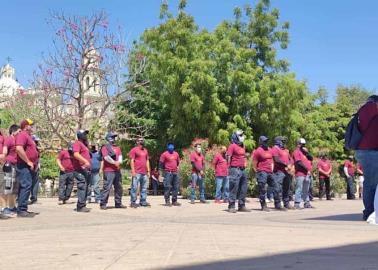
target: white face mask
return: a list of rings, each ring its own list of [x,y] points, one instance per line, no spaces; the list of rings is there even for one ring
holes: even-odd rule
[[[202,149],[201,147],[197,147],[196,150],[197,153],[201,153]]]
[[[244,142],[245,138],[245,136],[243,135],[239,137],[239,140],[242,144]]]

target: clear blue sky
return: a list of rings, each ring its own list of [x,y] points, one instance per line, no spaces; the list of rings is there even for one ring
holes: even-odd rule
[[[288,59],[291,64],[291,70],[297,74],[298,79],[306,80],[310,89],[315,90],[320,86],[324,86],[331,91],[331,98],[337,85],[342,84],[346,85],[357,84],[372,90],[378,89],[378,15],[378,1],[374,0],[357,1],[353,0],[273,0],[271,5],[280,9],[282,21],[289,21],[291,26],[290,31],[290,46],[286,51],[280,52],[280,56]],[[63,11],[72,14],[84,15],[103,9],[110,15],[110,23],[114,25],[121,25],[125,30],[130,41],[137,38],[145,28],[152,27],[158,23],[160,0],[27,0],[13,0],[11,1],[2,1],[0,13],[0,64],[4,64],[8,56],[12,58],[12,64],[17,70],[18,79],[25,87],[41,58],[41,54],[51,48],[51,37],[55,33],[45,24],[51,10]],[[188,0],[187,11],[194,16],[198,24],[211,30],[224,19],[232,17],[234,6],[242,6],[247,3],[254,4],[257,0]],[[169,1],[172,8],[177,6],[178,0]]]

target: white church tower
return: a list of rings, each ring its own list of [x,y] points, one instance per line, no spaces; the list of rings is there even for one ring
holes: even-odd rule
[[[0,96],[3,97],[11,97],[18,94],[20,90],[23,90],[23,88],[17,81],[15,75],[15,70],[8,62],[7,64],[2,67],[1,66],[0,75]]]

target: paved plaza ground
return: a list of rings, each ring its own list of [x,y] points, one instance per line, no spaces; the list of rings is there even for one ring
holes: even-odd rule
[[[73,211],[74,203],[58,207],[56,199],[40,198],[38,204],[31,206],[31,210],[41,212],[33,219],[22,219],[0,220],[0,246],[1,252],[0,269],[50,269],[54,270],[63,269],[178,269],[182,270],[201,269],[233,270],[248,269],[378,269],[378,226],[369,225],[361,221],[362,201],[356,200],[314,201],[316,209],[296,210],[284,213],[274,211],[267,213],[258,211],[259,206],[256,199],[250,199],[249,208],[254,210],[250,213],[231,214],[225,211],[226,204],[217,205],[212,202],[206,205],[198,204],[192,205],[186,200],[182,200],[182,207],[167,208],[162,205],[163,197],[149,197],[152,208],[99,210],[98,205],[90,204],[92,211],[88,213],[77,213]],[[124,201],[129,201],[127,196]]]

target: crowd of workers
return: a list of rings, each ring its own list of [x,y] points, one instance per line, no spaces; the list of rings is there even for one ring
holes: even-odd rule
[[[304,138],[298,139],[296,148],[291,155],[285,145],[286,139],[282,136],[276,136],[271,147],[267,136],[260,136],[257,149],[252,152],[252,168],[255,172],[262,211],[271,211],[267,206],[268,189],[273,194],[274,208],[279,211],[303,208],[314,208],[311,204],[313,179],[313,171],[317,171],[319,178],[319,197],[331,200],[330,180],[333,169],[330,161],[325,153],[321,153],[314,168],[314,158],[309,152]],[[91,202],[92,196],[102,210],[106,210],[111,189],[114,189],[115,208],[127,208],[122,202],[123,189],[122,184],[121,165],[124,161],[121,150],[117,143],[117,134],[108,131],[105,138],[106,142],[97,152],[96,147],[88,145],[87,130],[77,130],[77,140],[61,151],[57,157],[57,163],[60,169],[59,186],[59,205],[66,204],[70,198],[75,180],[77,185],[77,202],[75,210],[79,212],[90,212],[86,202]],[[0,218],[4,219],[16,216],[21,217],[33,217],[39,213],[28,211],[28,205],[37,201],[39,161],[38,138],[33,135],[33,123],[29,118],[21,122],[20,126],[12,125],[9,129],[9,136],[0,136],[1,153],[0,158],[3,168],[0,181],[0,203],[1,211]],[[144,144],[144,139],[140,137],[128,155],[130,162],[132,178],[130,192],[130,207],[134,208],[151,206],[147,200],[147,191],[150,178],[155,191],[161,181],[163,183],[165,207],[179,206],[178,197],[180,182],[178,169],[180,164],[180,156],[175,150],[175,143],[169,142],[159,159],[159,167],[151,171],[149,153]],[[360,178],[358,186],[363,198],[365,208],[363,217],[365,221],[374,210],[374,196],[378,181],[377,177],[378,151],[378,97],[373,95],[359,111],[360,129],[363,135],[356,155],[359,162],[355,166],[352,155],[344,163],[344,172],[347,185],[347,199],[355,199],[355,174]],[[245,137],[242,131],[238,130],[232,134],[229,147],[221,146],[212,163],[214,167],[216,184],[215,203],[227,203],[229,213],[251,211],[245,206],[248,187],[247,162],[246,150],[244,144]],[[198,187],[200,203],[207,203],[205,191],[204,173],[205,169],[205,151],[198,143],[190,155],[191,166],[191,184],[190,203],[194,204],[197,198],[196,191]],[[103,172],[103,186],[101,192],[99,185],[99,172]],[[291,205],[291,186],[295,185],[293,197],[294,205]]]

